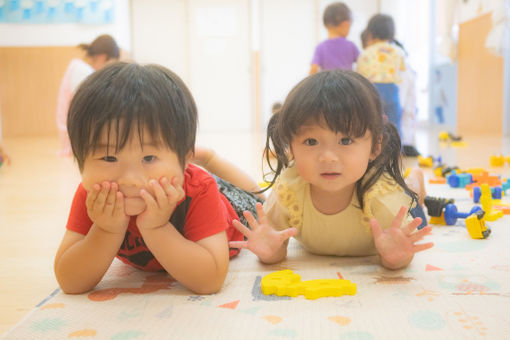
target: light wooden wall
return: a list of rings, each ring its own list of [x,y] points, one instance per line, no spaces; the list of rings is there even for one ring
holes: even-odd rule
[[[76,47],[64,46],[52,47],[0,47],[0,112],[3,137],[57,135],[57,130],[55,116],[57,97],[60,83],[68,64],[72,58],[81,56],[82,52]]]
[[[458,133],[462,135],[488,135],[503,136],[503,75],[504,59],[489,52],[485,46],[485,41],[489,32],[493,26],[491,14],[486,14],[461,24],[459,30],[458,67],[458,111],[457,115]]]

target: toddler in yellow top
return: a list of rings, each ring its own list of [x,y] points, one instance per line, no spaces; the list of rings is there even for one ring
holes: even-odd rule
[[[401,122],[402,110],[400,102],[400,95],[398,85],[401,81],[401,73],[405,71],[405,53],[395,40],[395,25],[392,17],[384,14],[377,14],[370,19],[364,33],[365,37],[363,44],[367,47],[360,53],[355,70],[372,82],[377,89],[383,101],[383,110],[389,119],[397,128],[401,135]]]
[[[380,255],[382,265],[393,270],[408,266],[415,253],[432,247],[432,243],[417,244],[430,230],[430,226],[416,231],[421,222],[420,218],[413,218],[409,213],[423,193],[421,172],[412,171],[408,177],[409,185],[403,179],[400,160],[400,141],[396,128],[383,118],[381,101],[377,91],[367,79],[352,71],[335,70],[321,72],[304,79],[290,92],[281,109],[269,121],[265,155],[274,154],[278,160],[273,165],[274,176],[271,181],[272,190],[264,206],[257,204],[258,220],[250,213],[244,212],[251,229],[235,221],[234,226],[245,235],[246,241],[229,242],[230,246],[250,249],[263,263],[274,263],[285,259],[289,237],[295,236],[300,243],[311,252],[319,254],[346,256]]]

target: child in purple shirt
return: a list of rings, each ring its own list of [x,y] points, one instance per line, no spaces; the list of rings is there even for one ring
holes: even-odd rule
[[[328,31],[328,39],[320,43],[315,50],[310,71],[310,75],[316,73],[321,70],[338,69],[342,69],[353,70],[353,65],[356,61],[360,52],[354,43],[346,39],[351,27],[352,18],[350,9],[343,3],[339,2],[335,2],[326,7],[323,17],[323,21],[325,26]]]

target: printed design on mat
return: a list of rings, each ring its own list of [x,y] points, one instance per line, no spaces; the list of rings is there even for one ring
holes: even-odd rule
[[[416,296],[422,297],[426,297],[429,302],[433,302],[436,297],[440,296],[440,293],[436,292],[437,291],[430,290],[423,288],[423,291],[421,292],[416,294]]]
[[[122,340],[139,339],[143,339],[143,337],[145,333],[141,331],[137,330],[132,330],[128,331],[124,331],[117,333],[110,338],[112,340]]]
[[[157,274],[155,275],[147,276],[144,281],[141,287],[137,288],[111,288],[96,290],[88,294],[88,297],[90,300],[99,302],[111,300],[115,298],[120,294],[128,293],[135,294],[146,294],[150,293],[155,292],[162,289],[171,289],[172,283],[177,282],[166,274]]]
[[[507,272],[510,272],[510,265],[495,265],[491,267],[490,268],[497,271]]]
[[[271,330],[267,335],[274,336],[285,338],[296,338],[298,335],[297,331],[293,329],[274,329],[276,330]]]
[[[472,273],[470,274],[456,274],[444,275],[439,277],[439,285],[440,287],[460,293],[460,295],[476,295],[481,294],[499,289],[499,284],[493,281],[482,275],[477,275]]]
[[[410,283],[411,280],[415,280],[415,278],[411,277],[406,277],[401,275],[397,276],[387,276],[381,275],[374,278],[376,279],[375,283],[378,284],[406,284]]]
[[[335,315],[336,316],[332,316],[328,317],[329,320],[334,322],[342,326],[345,326],[350,324],[351,323],[351,319],[347,317],[343,316]]]
[[[43,310],[50,309],[54,309],[65,308],[65,304],[63,303],[51,303],[53,304],[48,304],[41,307],[40,309]]]
[[[408,316],[408,322],[413,326],[420,329],[425,330],[437,330],[441,329],[445,327],[446,323],[442,316],[436,312],[427,310],[418,311],[413,313]]]
[[[457,311],[455,312],[451,312],[447,313],[447,317],[450,321],[454,321],[456,325],[467,331],[471,335],[475,335],[472,333],[477,333],[477,335],[482,336],[487,336],[488,328],[484,324],[480,317],[475,315],[470,315],[462,311]]]
[[[37,320],[33,322],[30,328],[34,331],[44,333],[54,331],[58,331],[64,327],[67,326],[67,321],[64,320],[60,318],[45,318],[41,320]]]
[[[434,247],[439,249],[443,251],[455,253],[466,252],[472,252],[479,251],[487,247],[489,243],[478,240],[458,240],[456,241],[447,242],[443,241],[438,241],[434,243]]]
[[[262,276],[257,276],[254,282],[252,289],[252,295],[253,301],[257,301],[261,300],[266,301],[289,300],[292,298],[287,296],[286,296],[266,295],[262,293],[261,288],[261,284]]]
[[[263,319],[264,319],[270,323],[274,325],[280,323],[283,319],[281,317],[274,315],[268,315],[263,317]]]
[[[236,309],[238,304],[239,304],[240,300],[237,300],[235,301],[230,302],[217,306],[221,308],[232,309]]]
[[[78,338],[89,337],[93,337],[97,335],[97,331],[92,329],[84,329],[76,331],[75,331],[69,334],[68,337],[69,338],[77,337]]]
[[[366,331],[352,331],[341,334],[339,338],[341,340],[374,340],[376,339],[374,335]]]

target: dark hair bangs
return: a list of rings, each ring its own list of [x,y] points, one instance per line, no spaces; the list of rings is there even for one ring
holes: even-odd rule
[[[164,145],[176,152],[182,166],[184,166],[188,152],[193,151],[196,136],[197,116],[196,106],[190,92],[179,77],[164,67],[153,65],[142,66],[135,64],[117,63],[97,72],[86,80],[77,92],[71,104],[68,126],[74,153],[81,167],[86,156],[100,144],[106,142],[101,140],[102,133],[106,133],[108,150],[119,151],[125,147],[133,133],[138,133],[141,146],[146,138],[158,146]],[[150,136],[143,136],[149,132]]]
[[[352,72],[348,73],[349,77],[338,77],[337,72],[345,73],[341,71],[328,71],[321,73],[315,77],[305,79],[290,93],[283,108],[280,123],[280,131],[289,143],[302,126],[312,123],[324,124],[331,130],[356,138],[364,136],[368,129],[376,134],[380,133],[381,118],[382,109],[378,101],[371,98],[378,98],[378,94],[371,84],[358,81],[353,81],[350,77],[361,78]]]

